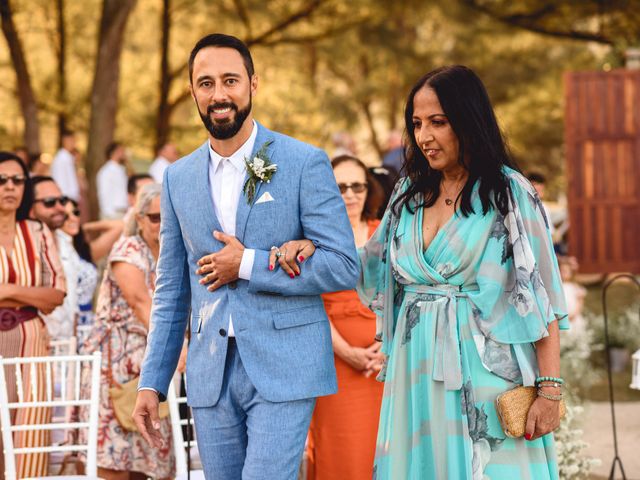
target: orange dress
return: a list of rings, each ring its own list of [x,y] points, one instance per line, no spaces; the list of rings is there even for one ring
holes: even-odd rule
[[[344,479],[355,480],[372,478],[376,439],[384,384],[376,381],[374,375],[367,378],[360,372],[355,370],[339,357],[335,356],[338,385],[338,394],[318,398],[310,426],[307,451],[307,480],[335,480]],[[355,289],[322,295],[326,310],[333,325],[350,345],[363,348],[371,345],[374,341],[376,327],[374,314],[360,302]],[[370,237],[374,232],[380,221],[370,221],[369,226]]]

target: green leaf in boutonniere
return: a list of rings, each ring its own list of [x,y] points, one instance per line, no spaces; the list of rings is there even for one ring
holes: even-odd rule
[[[245,158],[245,163],[248,175],[248,177],[243,187],[243,193],[246,195],[248,204],[251,205],[254,198],[258,182],[270,183],[271,178],[277,170],[277,164],[272,164],[267,154],[267,149],[274,142],[270,141],[266,141],[260,148],[252,160],[250,161]]]

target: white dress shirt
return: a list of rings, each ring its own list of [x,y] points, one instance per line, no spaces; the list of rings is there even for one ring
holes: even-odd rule
[[[247,140],[238,150],[228,157],[223,157],[213,150],[209,142],[210,161],[209,166],[209,182],[215,213],[224,233],[235,236],[236,232],[236,217],[239,201],[246,201],[241,196],[246,171],[245,158],[249,159],[252,153],[258,129],[254,120],[252,132]],[[239,278],[250,281],[255,255],[255,250],[245,248],[241,262],[239,273]],[[229,321],[228,335],[235,337],[231,315]]]
[[[163,180],[163,175],[165,170],[171,163],[165,158],[161,156],[158,156],[151,165],[148,173],[151,175],[155,182],[161,184]]]
[[[113,160],[108,160],[99,170],[96,177],[98,198],[101,216],[102,218],[121,219],[129,208],[127,192],[127,185],[128,179],[126,167]]]
[[[62,194],[78,202],[80,198],[80,191],[76,169],[75,160],[74,156],[67,150],[61,148],[55,155],[51,165],[51,176],[60,189]]]
[[[74,247],[73,242],[73,238],[58,228],[54,233],[59,256],[62,265],[66,280],[66,295],[64,299],[63,304],[57,307],[49,314],[44,317],[45,323],[50,335],[53,340],[60,340],[67,339],[73,336],[75,320],[78,309],[78,298],[77,289],[81,259]]]

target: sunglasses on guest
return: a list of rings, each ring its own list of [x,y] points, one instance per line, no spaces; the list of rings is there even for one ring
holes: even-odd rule
[[[65,207],[70,200],[67,196],[62,196],[58,197],[47,197],[42,199],[38,199],[34,200],[34,203],[41,203],[47,208],[53,208],[58,202],[61,206]]]
[[[362,193],[367,190],[369,184],[365,183],[355,182],[357,183],[352,183],[348,184],[344,183],[338,183],[339,191],[340,189],[341,194],[346,194],[347,190],[351,189],[353,193],[357,194]]]
[[[149,219],[150,223],[155,224],[157,224],[161,222],[161,214],[159,213],[149,213],[144,215]]]
[[[6,184],[10,181],[12,182],[14,186],[21,186],[25,184],[26,178],[24,175],[20,174],[13,175],[11,176],[4,174],[0,174],[0,186],[2,186]]]

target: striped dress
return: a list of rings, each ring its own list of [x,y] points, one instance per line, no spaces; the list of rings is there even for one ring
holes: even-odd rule
[[[39,222],[28,220],[17,221],[13,248],[10,254],[0,245],[0,284],[15,284],[26,287],[51,287],[65,291],[65,281],[63,272],[52,235],[48,228]],[[23,323],[9,331],[0,331],[0,355],[6,358],[20,357],[45,356],[49,354],[49,336],[44,321],[40,316]],[[47,475],[47,454],[18,455],[16,465],[18,478]],[[19,432],[14,435],[14,448],[42,446],[48,443],[48,432],[43,431],[35,432]],[[50,415],[49,409],[40,408],[18,410],[13,424],[35,424],[48,422]],[[30,376],[25,368],[22,380],[26,401],[45,400],[44,389],[38,389],[38,398],[32,398]],[[9,398],[12,402],[17,400],[15,373],[14,367],[5,371],[9,392]],[[38,383],[44,384],[44,367],[38,370]],[[4,472],[4,460],[0,454],[0,472]],[[0,437],[0,452],[2,444]]]

